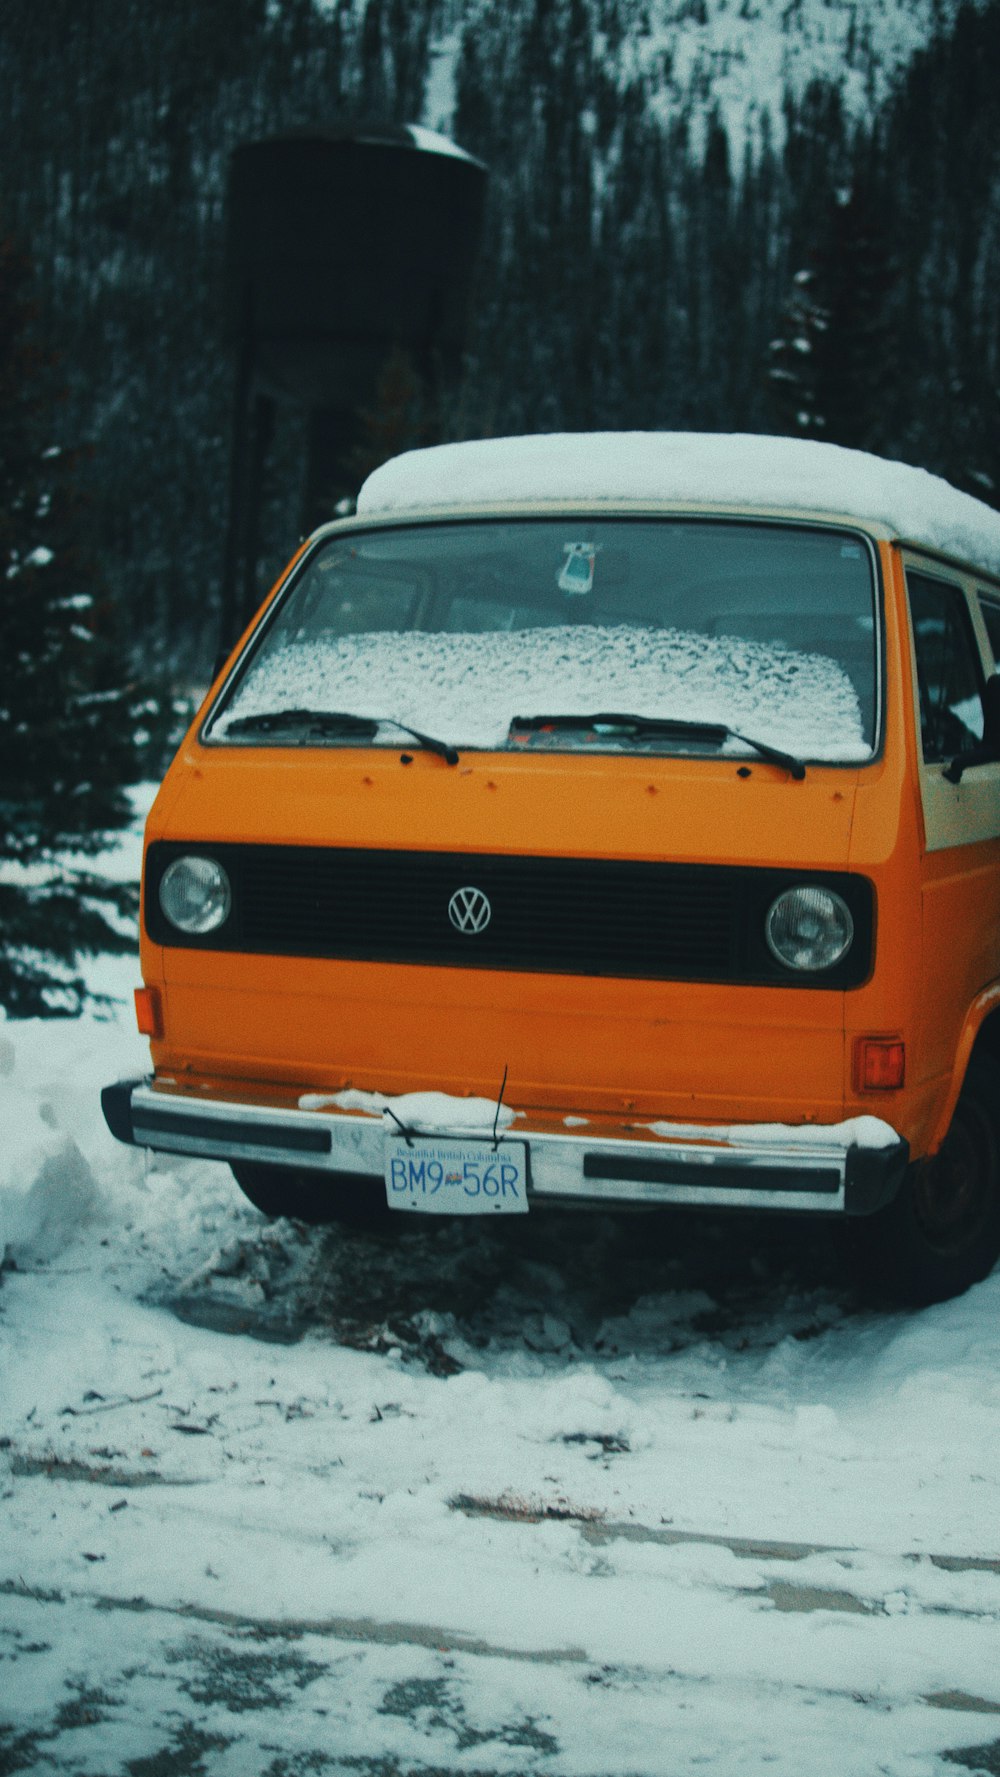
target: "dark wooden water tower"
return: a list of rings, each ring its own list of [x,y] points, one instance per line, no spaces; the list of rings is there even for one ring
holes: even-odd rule
[[[417,126],[378,126],[290,135],[242,145],[231,156],[227,213],[226,330],[238,359],[221,639],[228,646],[257,605],[257,521],[275,402],[291,402],[308,412],[308,458],[303,471],[303,530],[331,516],[336,495],[356,491],[358,477],[350,462],[386,364],[401,353],[431,396],[458,369],[482,221],[486,168],[444,138]]]

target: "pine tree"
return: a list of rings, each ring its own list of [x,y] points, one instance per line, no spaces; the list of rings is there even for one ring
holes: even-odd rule
[[[133,891],[99,882],[87,869],[64,862],[66,853],[92,857],[131,816],[123,786],[138,775],[131,692],[123,685],[115,647],[105,631],[109,612],[90,576],[76,537],[80,526],[72,495],[74,458],[53,445],[46,426],[53,367],[32,338],[27,266],[9,242],[0,243],[0,1005],[16,1016],[79,1012],[87,993],[74,967],[80,953],[127,950],[133,940],[121,928]]]
[[[803,268],[794,273],[790,292],[782,311],[779,334],[770,342],[767,372],[770,402],[779,431],[792,436],[828,438],[827,416],[822,410],[819,364],[825,356],[825,341],[830,322],[829,309],[818,299],[815,270]]]
[[[875,452],[891,449],[894,410],[907,383],[907,367],[900,361],[899,338],[901,295],[897,249],[884,220],[892,206],[873,143],[860,135],[854,147],[849,184],[837,182],[832,159],[827,192],[815,195],[805,267],[797,271],[782,310],[779,335],[770,344],[768,373],[772,406],[781,430]]]

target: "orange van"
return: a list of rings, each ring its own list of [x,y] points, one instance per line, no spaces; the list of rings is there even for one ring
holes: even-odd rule
[[[105,1089],[105,1117],[118,1138],[165,1152],[225,1160],[259,1209],[315,1222],[430,1214],[530,1214],[534,1205],[694,1205],[851,1218],[870,1265],[904,1299],[940,1299],[987,1275],[1000,1249],[1000,514],[922,471],[812,441],[689,434],[598,434],[481,441],[409,453],[381,467],[362,488],[356,516],[321,527],[302,548],[228,661],[169,770],[146,825],[139,1025],[151,1038],[152,1075]]]

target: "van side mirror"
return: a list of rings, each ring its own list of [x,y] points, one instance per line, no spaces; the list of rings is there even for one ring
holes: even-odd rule
[[[985,684],[982,695],[984,722],[983,740],[974,748],[954,758],[944,771],[944,777],[951,783],[959,783],[965,770],[974,765],[992,762],[1000,762],[1000,673],[994,673]]]

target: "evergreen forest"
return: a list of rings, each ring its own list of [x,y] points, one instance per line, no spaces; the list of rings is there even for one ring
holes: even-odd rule
[[[0,25],[3,160],[0,230],[30,269],[37,405],[46,415],[38,446],[73,451],[78,525],[122,646],[143,674],[161,682],[202,684],[216,646],[234,375],[220,320],[226,171],[230,150],[244,140],[362,117],[419,121],[443,35],[452,43],[451,135],[489,166],[488,210],[463,377],[432,410],[404,387],[372,433],[388,449],[420,441],[521,431],[621,427],[798,432],[905,458],[1000,504],[1000,2],[938,6],[915,54],[879,84],[876,45],[853,27],[847,54],[871,101],[848,107],[841,82],[808,80],[736,142],[704,72],[666,109],[629,43],[651,27],[642,0],[512,0],[487,8],[454,0],[186,0],[140,7],[131,0],[6,0]],[[283,412],[270,459],[261,535],[261,592],[298,540],[302,417]],[[704,0],[672,10],[682,34]]]

